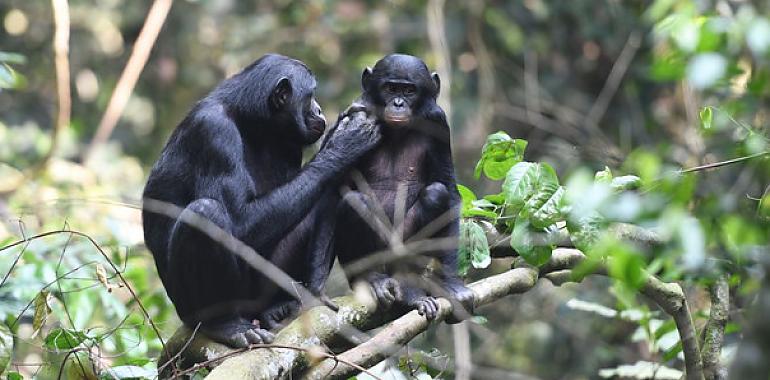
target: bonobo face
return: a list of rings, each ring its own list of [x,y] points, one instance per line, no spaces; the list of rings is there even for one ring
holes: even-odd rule
[[[314,96],[315,80],[312,76],[302,78],[301,76],[290,79],[285,77],[281,79],[275,87],[271,95],[271,105],[282,128],[289,128],[288,132],[293,138],[297,138],[302,145],[310,144],[318,140],[324,132],[326,127],[326,121],[321,108]]]
[[[437,73],[431,74],[422,60],[413,56],[397,54],[392,54],[378,61],[374,69],[366,68],[363,74],[362,83],[365,94],[376,107],[375,111],[378,117],[391,127],[402,127],[410,125],[415,117],[415,113],[426,99],[435,100],[439,90],[439,81]]]

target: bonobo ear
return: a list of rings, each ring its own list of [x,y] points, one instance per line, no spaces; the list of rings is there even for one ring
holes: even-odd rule
[[[372,72],[372,68],[370,67],[366,67],[363,72],[362,75],[362,86],[365,91],[369,86],[369,83],[371,79]]]
[[[436,87],[436,93],[438,94],[440,91],[440,78],[437,72],[432,72],[431,75],[432,80],[433,80]]]
[[[292,87],[290,81],[287,77],[282,77],[275,86],[270,96],[270,104],[273,109],[276,110],[283,108],[288,102],[292,95]]]

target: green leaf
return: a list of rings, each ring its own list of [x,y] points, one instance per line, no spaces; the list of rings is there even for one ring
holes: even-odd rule
[[[570,238],[577,248],[585,253],[589,253],[592,247],[598,239],[604,224],[604,218],[595,211],[587,215],[570,215],[567,221],[567,229],[570,235]]]
[[[713,113],[712,108],[707,106],[702,109],[699,113],[702,128],[706,129],[710,129],[712,126],[713,117]]]
[[[477,198],[473,191],[463,185],[457,184],[457,188],[459,193],[461,197],[463,211],[467,208],[472,208],[472,201],[475,201]]]
[[[458,263],[458,271],[461,276],[465,276],[470,267],[479,268],[485,268],[490,264],[491,260],[490,252],[488,243],[484,229],[474,221],[470,220],[463,220],[461,223],[459,242]]]
[[[5,64],[0,64],[0,88],[10,89],[15,87],[16,81],[13,69]]]
[[[22,380],[24,379],[22,375],[20,373],[16,372],[8,372],[6,375],[6,380]]]
[[[538,229],[547,227],[552,224],[561,217],[560,212],[562,199],[564,194],[564,189],[559,186],[558,179],[554,170],[550,165],[543,163],[538,163],[534,171],[535,180],[533,183],[533,188],[532,195],[526,201],[521,212],[520,217],[529,218],[533,226]]]
[[[478,208],[490,208],[495,209],[496,205],[486,199],[479,199],[481,200],[476,200],[472,201],[472,206]]]
[[[605,166],[605,169],[601,171],[596,172],[594,179],[596,181],[594,182],[609,183],[612,181],[613,176],[609,167]]]
[[[44,338],[44,347],[51,350],[68,350],[76,347],[89,338],[84,332],[76,330],[69,329],[55,328]]]
[[[0,63],[0,89],[4,88],[9,89],[16,89],[25,87],[27,82],[26,78],[8,65],[4,63]]]
[[[665,352],[661,361],[666,362],[673,359],[677,357],[678,353],[682,352],[683,347],[681,341],[680,341],[676,343],[676,345],[666,352]]]
[[[676,325],[673,319],[671,319],[666,321],[657,328],[654,333],[654,338],[657,340],[661,338],[664,335],[675,330],[676,330]]]
[[[549,186],[536,196],[530,199],[525,208],[528,212],[530,216],[530,221],[535,228],[545,228],[564,218],[561,212],[563,199],[565,192],[564,187],[559,186],[551,194],[551,187]]]
[[[479,325],[484,325],[488,323],[488,319],[486,317],[479,315],[475,315],[470,318],[470,320],[471,322]]]
[[[45,324],[48,316],[51,312],[51,308],[48,304],[48,300],[49,292],[45,291],[40,291],[36,296],[33,302],[34,307],[33,324],[33,332],[32,337],[35,337],[40,331]]]
[[[637,176],[629,175],[613,178],[610,184],[614,191],[623,191],[637,189],[641,186],[641,179]]]
[[[644,271],[645,262],[641,255],[628,249],[628,245],[618,243],[615,252],[611,253],[611,259],[609,262],[609,274],[614,278],[620,281],[631,289],[638,289],[642,287],[646,279],[646,275]]]
[[[500,131],[493,134],[489,135],[482,149],[481,157],[476,166],[474,172],[475,177],[478,179],[482,172],[489,178],[495,180],[499,180],[504,178],[511,167],[522,160],[527,145],[527,141],[518,139],[513,139],[504,132]]]
[[[504,194],[500,193],[501,194],[492,194],[484,196],[483,199],[487,200],[492,203],[498,206],[502,206],[505,202],[505,198]]]
[[[467,210],[463,210],[462,216],[470,218],[471,217],[480,217],[494,220],[498,218],[498,214],[493,211],[486,210],[478,208],[472,208]]]
[[[125,380],[130,380],[153,379],[158,377],[157,371],[143,368],[141,367],[129,365],[123,365],[110,368],[107,369],[102,377],[106,379]]]
[[[23,55],[17,53],[5,52],[0,51],[0,62],[14,64],[22,64],[26,63],[26,57]]]
[[[516,220],[512,234],[510,243],[512,248],[528,263],[532,265],[539,266],[545,264],[550,259],[553,247],[547,243],[548,239],[544,231],[534,231],[531,227],[530,223],[525,219],[521,218]]]
[[[502,186],[503,194],[505,195],[506,203],[517,212],[533,194],[537,183],[539,172],[539,165],[529,162],[520,162],[512,167],[508,172]]]
[[[13,354],[13,336],[11,331],[9,327],[3,323],[0,323],[0,373],[3,373],[9,364]]]

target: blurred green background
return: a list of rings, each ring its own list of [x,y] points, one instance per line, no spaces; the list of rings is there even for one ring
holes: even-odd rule
[[[768,253],[770,163],[767,159],[770,109],[770,1],[684,0],[626,1],[481,1],[362,1],[350,0],[277,1],[175,0],[118,123],[104,144],[100,140],[87,163],[81,159],[92,140],[153,2],[118,0],[70,0],[69,66],[71,91],[71,119],[59,131],[55,150],[48,160],[59,109],[55,71],[53,6],[50,1],[2,0],[0,8],[0,247],[43,232],[72,229],[93,236],[115,267],[86,239],[65,232],[29,241],[0,252],[0,313],[15,338],[8,371],[55,378],[64,344],[50,337],[54,330],[90,347],[78,355],[103,376],[104,368],[130,365],[152,371],[160,343],[140,308],[116,276],[119,270],[133,288],[165,339],[179,326],[142,241],[139,200],[146,175],[171,131],[195,103],[222,80],[269,51],[304,60],[318,78],[317,97],[330,121],[359,94],[361,71],[388,52],[418,55],[443,77],[440,103],[450,116],[458,180],[481,195],[496,191],[500,182],[474,178],[473,170],[487,135],[501,130],[529,142],[526,159],[551,163],[561,178],[575,178],[610,166],[614,173],[640,175],[651,202],[627,199],[614,205],[627,219],[679,231],[668,248],[647,254],[641,264],[665,279],[685,281],[698,326],[703,324],[709,296],[702,288],[721,273],[728,273],[734,296],[725,356],[739,343],[741,324],[759,286],[757,262]],[[644,360],[682,369],[681,362],[650,326],[665,319],[642,300],[625,300],[608,279],[590,278],[581,284],[556,288],[547,284],[479,311],[489,321],[470,326],[474,362],[493,379],[522,374],[545,379],[596,379],[600,369]],[[413,343],[415,347],[452,356],[452,328],[441,325]],[[569,307],[571,298],[618,309],[641,310],[645,318],[606,318],[591,307]],[[713,170],[672,177],[676,170],[753,155],[757,157]],[[473,279],[509,265],[495,261],[487,271],[471,270]],[[71,376],[83,376],[80,361]]]

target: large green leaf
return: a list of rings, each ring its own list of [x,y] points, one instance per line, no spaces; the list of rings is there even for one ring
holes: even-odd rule
[[[477,198],[473,191],[463,185],[457,184],[457,188],[459,193],[461,197],[463,211],[464,210],[472,207],[472,202],[476,200]]]
[[[575,215],[574,213],[567,219],[567,229],[570,235],[570,238],[575,247],[588,254],[591,250],[592,245],[597,241],[605,223],[604,218],[595,211],[586,215]]]
[[[479,178],[482,172],[489,178],[495,180],[499,180],[504,178],[511,167],[522,160],[527,145],[527,141],[518,139],[512,139],[509,135],[501,131],[493,134],[489,135],[482,149],[481,157],[476,166],[474,173],[476,178]]]
[[[519,218],[516,222],[511,237],[511,247],[528,263],[532,265],[539,266],[545,264],[551,257],[553,247],[548,242],[547,234],[543,231],[534,230],[529,222],[525,219]]]
[[[89,337],[84,332],[76,330],[68,329],[56,328],[51,330],[44,340],[44,345],[47,349],[54,350],[68,350],[78,346]]]
[[[528,201],[525,208],[530,216],[530,221],[535,228],[545,228],[564,218],[561,212],[565,189],[561,186],[557,186],[556,190],[551,193],[551,188],[549,185],[544,191],[539,193]]]
[[[561,219],[561,207],[564,189],[559,186],[559,181],[554,169],[550,165],[543,163],[520,162],[510,169],[503,185],[503,192],[512,212],[516,213],[520,211],[519,218],[530,218],[534,228],[544,228]]]
[[[520,162],[512,167],[508,172],[502,186],[503,194],[505,195],[506,203],[517,213],[525,203],[534,193],[539,174],[539,165],[531,162]]]
[[[470,220],[462,220],[461,225],[459,242],[458,263],[458,271],[460,275],[465,276],[470,267],[479,268],[485,268],[490,264],[491,260],[490,252],[488,243],[484,229],[474,221]]]

